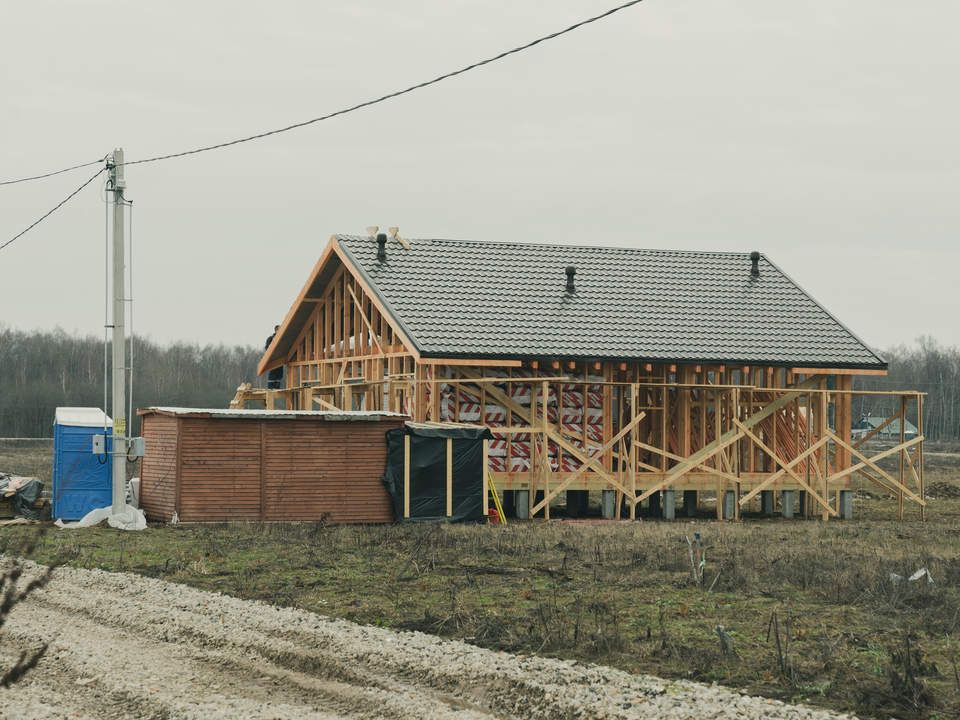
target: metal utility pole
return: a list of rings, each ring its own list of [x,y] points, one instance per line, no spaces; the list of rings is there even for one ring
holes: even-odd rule
[[[124,197],[125,186],[123,149],[118,149],[113,152],[114,166],[109,170],[114,198],[113,233],[113,323],[112,346],[112,412],[114,425],[113,436],[112,511],[114,515],[126,512],[126,460],[127,452],[125,402],[126,370],[125,308],[126,298],[124,250]]]

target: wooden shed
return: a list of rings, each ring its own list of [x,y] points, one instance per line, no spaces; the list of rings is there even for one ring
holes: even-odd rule
[[[270,407],[282,397],[292,409],[388,410],[408,414],[417,422],[475,423],[491,428],[488,469],[499,490],[530,497],[530,513],[546,510],[561,491],[581,505],[590,490],[617,494],[629,507],[631,518],[642,501],[672,513],[675,493],[682,492],[685,512],[694,514],[702,492],[715,499],[716,517],[734,517],[748,504],[770,514],[780,493],[785,515],[792,516],[795,492],[800,514],[850,517],[851,480],[856,475],[898,498],[898,517],[903,517],[904,501],[915,501],[923,518],[922,392],[890,393],[900,418],[915,417],[919,433],[873,455],[868,445],[875,431],[855,441],[851,436],[851,410],[854,375],[886,375],[888,363],[762,253],[688,252],[585,246],[393,238],[333,235],[259,364],[259,374],[284,366],[286,387],[253,393],[246,384],[237,392],[235,407],[254,399]],[[896,454],[900,468],[891,474],[877,461]]]
[[[406,416],[389,412],[323,412],[202,409],[152,407],[139,411],[147,450],[141,466],[140,505],[150,521],[170,521],[175,512],[180,522],[208,522],[229,520],[314,521],[324,518],[337,523],[376,523],[393,521],[391,500],[381,479],[387,464],[386,430],[403,427]]]

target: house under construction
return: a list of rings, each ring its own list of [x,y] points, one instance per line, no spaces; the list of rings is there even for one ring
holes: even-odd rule
[[[334,235],[327,244],[260,363],[259,374],[284,366],[286,387],[271,391],[240,389],[234,407],[256,399],[271,409],[281,397],[292,410],[388,411],[403,413],[420,423],[482,424],[497,438],[488,442],[486,464],[497,488],[517,500],[518,514],[550,512],[550,500],[565,491],[568,509],[575,515],[591,490],[602,490],[606,516],[634,515],[644,500],[671,518],[681,490],[685,513],[693,514],[704,490],[716,499],[717,518],[734,517],[750,502],[771,513],[778,500],[784,515],[850,516],[852,476],[861,475],[898,499],[901,519],[905,502],[917,502],[923,518],[922,394],[898,393],[901,410],[886,422],[915,415],[919,432],[868,458],[863,445],[883,428],[851,441],[852,375],[886,375],[887,363],[768,259],[759,253],[680,252],[580,246],[404,239],[393,237]],[[891,454],[899,459],[899,471],[887,472],[876,461]]]

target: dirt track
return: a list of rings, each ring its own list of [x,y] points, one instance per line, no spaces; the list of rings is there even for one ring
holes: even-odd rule
[[[636,677],[602,667],[491,652],[458,642],[445,642],[428,635],[357,626],[296,610],[279,609],[137,576],[63,568],[49,587],[14,609],[0,640],[0,661],[6,666],[17,651],[52,641],[47,656],[20,684],[0,692],[0,718],[431,718],[452,715],[463,719],[499,717],[593,718],[832,717],[828,713],[793,707],[695,684]]]

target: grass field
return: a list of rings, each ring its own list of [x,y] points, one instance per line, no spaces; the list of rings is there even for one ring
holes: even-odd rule
[[[896,500],[858,485],[852,521],[785,520],[748,514],[739,522],[716,523],[706,513],[694,520],[609,523],[511,522],[506,526],[454,526],[442,524],[391,526],[332,526],[322,521],[300,524],[238,523],[172,527],[158,524],[139,534],[104,528],[46,532],[33,559],[156,577],[205,589],[381,626],[420,630],[510,652],[572,658],[665,677],[712,681],[765,696],[820,705],[866,717],[943,718],[960,715],[960,625],[960,453],[928,444],[924,468],[929,500],[926,523],[918,523],[916,506],[907,505],[907,521],[895,522]],[[0,470],[50,479],[51,448],[0,443]],[[0,550],[13,553],[35,527],[0,527]],[[687,539],[699,532],[707,560],[701,579],[693,571]],[[933,581],[893,582],[890,575],[908,576],[926,567]]]

